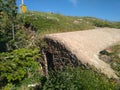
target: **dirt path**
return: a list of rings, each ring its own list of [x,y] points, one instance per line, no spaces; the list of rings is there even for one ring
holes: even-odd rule
[[[99,59],[98,54],[99,56],[99,52],[110,46],[115,44],[119,42],[120,42],[120,29],[101,28],[100,29],[88,30],[83,31],[79,31],[63,33],[53,34],[45,35],[44,38],[49,38],[51,40],[59,42],[62,46],[63,44],[67,50],[71,51],[71,53],[73,53],[78,59],[79,60],[83,63],[81,64],[88,64],[93,66],[99,70],[103,73],[107,75],[110,78],[116,78],[118,79],[117,75],[116,75],[114,70],[110,67],[110,65]]]

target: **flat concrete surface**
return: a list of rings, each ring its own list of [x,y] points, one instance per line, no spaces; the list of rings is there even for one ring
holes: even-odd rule
[[[110,46],[115,44],[119,42],[120,42],[120,29],[106,28],[100,28],[96,29],[90,30],[79,31],[63,33],[49,34],[44,36],[44,38],[48,38],[52,40],[56,41],[65,46],[67,50],[71,51],[72,54],[76,55],[76,56],[82,63],[83,64],[88,64],[95,67],[95,68],[99,70],[110,78],[116,78],[118,79],[117,75],[116,75],[114,70],[110,67],[110,65],[99,59],[98,54],[99,56],[99,52]]]

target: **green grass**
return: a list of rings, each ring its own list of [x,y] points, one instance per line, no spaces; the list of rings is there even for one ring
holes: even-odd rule
[[[36,29],[38,34],[50,33],[61,32],[75,31],[88,29],[92,29],[96,27],[105,27],[116,28],[120,28],[120,22],[112,22],[105,20],[100,19],[92,17],[78,17],[70,16],[66,16],[59,14],[50,13],[38,12],[28,12],[25,14],[19,14],[18,17],[19,19],[21,16],[22,21],[21,19],[22,22],[23,20],[24,26],[32,26]]]
[[[77,67],[75,68],[68,68],[65,70],[61,72],[50,72],[49,76],[50,74],[49,78],[40,89],[43,90],[119,90],[120,88],[119,86],[112,81],[109,81],[111,80],[107,78],[103,75],[92,70],[93,69],[88,69],[81,67]]]
[[[98,72],[93,70],[92,68],[88,68],[80,66],[81,67],[72,68],[74,67],[68,67],[62,71],[57,72],[53,71],[50,71],[49,74],[48,80],[46,77],[42,77],[37,74],[35,77],[27,78],[26,78],[19,84],[12,84],[10,83],[6,85],[6,87],[4,87],[4,90],[11,90],[9,89],[13,90],[118,90],[120,89],[120,85],[113,80],[111,78],[111,80],[107,78],[107,77],[102,74],[98,73]],[[29,88],[28,85],[31,84],[35,84],[33,83],[37,83],[40,84],[36,87],[32,88],[33,87]],[[7,89],[5,88],[9,88]]]

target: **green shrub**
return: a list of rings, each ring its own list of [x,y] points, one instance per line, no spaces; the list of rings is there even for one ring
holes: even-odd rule
[[[45,84],[42,88],[44,90],[114,90],[116,89],[115,84],[114,85],[111,81],[110,83],[110,80],[103,75],[93,71],[94,70],[87,69],[80,67],[76,67],[78,68],[71,68],[67,69],[64,71],[55,73],[55,72],[50,73],[50,74],[49,78]]]
[[[5,90],[15,90],[13,89],[15,86],[13,84],[9,83],[2,89]]]
[[[7,83],[8,82],[18,81],[18,82],[20,81],[24,78],[29,76],[29,74],[34,72],[38,70],[38,65],[39,67],[38,63],[35,61],[38,57],[39,58],[38,50],[37,49],[31,50],[33,49],[20,49],[16,50],[12,51],[14,52],[2,53],[0,55],[0,82],[2,82],[2,81]]]

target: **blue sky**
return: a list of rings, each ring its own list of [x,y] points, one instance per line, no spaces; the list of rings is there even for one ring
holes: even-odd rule
[[[71,16],[90,16],[99,18],[112,21],[120,21],[120,0],[24,0],[25,2],[26,7],[27,5],[28,10],[34,11],[51,12],[59,13],[64,15]],[[17,5],[19,6],[21,4],[21,0],[17,0]]]

